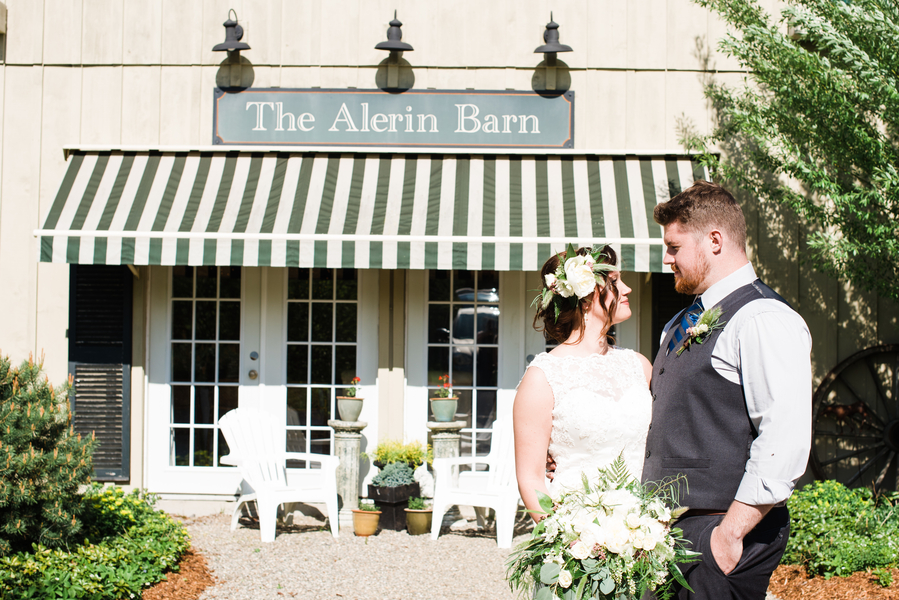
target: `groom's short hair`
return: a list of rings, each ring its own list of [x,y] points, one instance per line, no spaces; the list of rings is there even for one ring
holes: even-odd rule
[[[716,184],[702,180],[696,180],[691,186],[666,202],[658,204],[654,210],[654,220],[663,227],[676,221],[686,228],[703,235],[714,228],[722,229],[736,246],[745,252],[746,234],[746,223],[742,210],[732,195],[724,188]]]

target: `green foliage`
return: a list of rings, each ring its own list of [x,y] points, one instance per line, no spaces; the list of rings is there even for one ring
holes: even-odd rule
[[[888,569],[883,568],[873,569],[872,574],[877,580],[878,584],[882,587],[886,588],[892,586],[893,580],[892,571]]]
[[[372,502],[360,502],[359,507],[358,505],[358,510],[370,512],[375,512],[380,511],[380,507]]]
[[[896,496],[882,496],[876,500],[868,489],[850,489],[835,481],[818,481],[794,492],[788,503],[791,515],[791,530],[788,545],[781,563],[804,565],[810,574],[830,577],[835,575],[846,576],[858,571],[895,566],[899,553],[899,513],[896,509]]]
[[[398,462],[394,462],[386,465],[372,480],[373,485],[381,487],[396,487],[409,484],[414,483],[413,471],[406,463]]]
[[[390,439],[379,442],[375,449],[371,454],[371,458],[374,462],[378,462],[386,465],[392,463],[398,462],[407,463],[416,467],[420,466],[425,460],[431,465],[433,458],[432,451],[430,445],[423,447],[421,443],[416,441],[405,444],[398,440],[388,440]]]
[[[899,5],[893,0],[855,0],[846,3],[829,0],[787,0],[779,23],[760,6],[757,0],[693,0],[711,9],[728,23],[733,32],[718,43],[721,50],[739,61],[749,74],[742,89],[731,89],[713,82],[706,86],[706,94],[718,111],[718,125],[711,135],[704,137],[684,132],[686,146],[706,153],[702,159],[715,178],[733,182],[765,201],[773,201],[794,209],[812,230],[808,240],[811,263],[820,270],[849,280],[889,298],[899,300],[899,80]],[[709,153],[716,144],[725,151],[725,158]]]
[[[421,497],[410,497],[408,500],[408,505],[407,507],[411,510],[425,510],[430,508],[427,503],[425,498]]]
[[[32,552],[21,552],[0,559],[0,598],[33,599],[79,599],[102,600],[140,597],[144,589],[164,578],[168,570],[178,571],[177,562],[190,545],[189,536],[183,526],[152,506],[155,498],[136,492],[126,495],[115,489],[101,490],[95,486],[84,497],[87,513],[93,513],[91,517],[85,516],[85,523],[98,534],[107,533],[97,544],[86,543],[66,551],[35,545]],[[119,530],[117,535],[110,532]]]
[[[82,440],[71,428],[71,418],[66,397],[69,387],[65,385],[55,389],[42,374],[42,365],[30,359],[13,368],[7,357],[0,357],[0,556],[29,549],[36,542],[47,548],[61,548],[78,539],[82,528],[80,517],[82,505],[78,489],[89,482],[92,469],[91,458],[95,440]]]

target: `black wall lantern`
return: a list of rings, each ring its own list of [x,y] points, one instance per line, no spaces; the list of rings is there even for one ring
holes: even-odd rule
[[[535,49],[534,53],[544,53],[545,57],[546,87],[547,90],[556,90],[556,66],[558,52],[570,52],[574,50],[569,46],[559,43],[559,25],[553,21],[552,11],[551,13],[551,20],[547,25],[543,37],[545,44],[540,46]]]
[[[214,46],[212,50],[216,52],[228,51],[228,66],[230,70],[227,80],[232,88],[237,88],[241,86],[242,77],[241,66],[240,51],[251,49],[249,45],[240,41],[244,32],[242,27],[238,24],[236,12],[230,8],[228,18],[223,24],[226,30],[226,37],[225,41]],[[233,13],[233,19],[230,17]]]
[[[401,29],[402,23],[396,17],[396,10],[393,19],[389,23],[390,26],[387,32],[387,40],[379,43],[375,47],[375,49],[390,51],[388,62],[387,88],[391,89],[396,89],[399,85],[399,57],[402,52],[415,50],[410,44],[401,41],[402,37],[402,33]]]

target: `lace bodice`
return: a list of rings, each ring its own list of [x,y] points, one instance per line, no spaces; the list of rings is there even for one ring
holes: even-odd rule
[[[549,450],[557,465],[550,491],[580,485],[582,471],[590,477],[590,470],[606,466],[622,453],[632,475],[640,480],[645,452],[645,443],[651,416],[651,396],[640,360],[635,351],[613,347],[605,355],[593,354],[586,357],[564,356],[542,353],[535,357],[528,367],[542,369],[553,393],[552,429]]]

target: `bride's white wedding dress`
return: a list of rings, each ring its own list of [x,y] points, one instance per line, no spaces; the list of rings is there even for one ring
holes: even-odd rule
[[[582,471],[589,477],[600,467],[605,467],[622,454],[630,473],[640,481],[645,453],[645,443],[651,416],[652,400],[640,359],[634,351],[612,346],[605,355],[593,354],[586,357],[558,356],[544,352],[535,357],[528,367],[542,369],[553,393],[552,428],[549,451],[556,463],[555,475],[548,491],[554,495],[561,489],[580,486]]]

